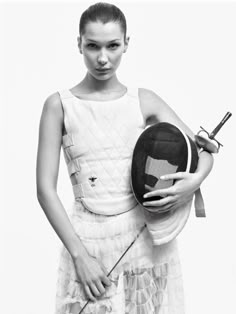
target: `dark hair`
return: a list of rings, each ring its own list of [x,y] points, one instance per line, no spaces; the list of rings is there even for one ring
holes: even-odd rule
[[[98,2],[93,5],[89,6],[88,9],[83,12],[81,16],[79,26],[79,32],[81,37],[85,32],[85,28],[87,23],[100,21],[104,24],[112,21],[117,22],[119,23],[124,33],[124,39],[126,36],[127,28],[126,19],[123,13],[119,8],[112,4],[103,2]]]

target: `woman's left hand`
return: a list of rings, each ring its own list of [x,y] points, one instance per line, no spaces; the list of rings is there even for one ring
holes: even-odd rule
[[[202,181],[201,177],[198,173],[178,172],[177,173],[161,176],[160,180],[176,180],[174,184],[171,187],[152,191],[144,194],[144,198],[149,197],[157,196],[164,197],[160,200],[152,201],[146,201],[142,204],[146,207],[146,206],[150,207],[150,211],[157,212],[163,212],[168,211],[175,208],[178,208],[185,204],[191,200],[193,196],[195,191],[199,188]]]

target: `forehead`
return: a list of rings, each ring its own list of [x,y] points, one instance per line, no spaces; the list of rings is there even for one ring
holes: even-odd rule
[[[85,31],[83,35],[84,39],[87,40],[91,39],[92,40],[99,42],[107,41],[111,41],[117,39],[118,39],[122,40],[123,36],[124,36],[123,31],[119,23],[117,22],[110,22],[103,24],[104,23],[97,21],[99,22],[90,22],[86,24]]]

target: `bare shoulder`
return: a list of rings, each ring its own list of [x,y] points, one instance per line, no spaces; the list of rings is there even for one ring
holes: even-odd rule
[[[159,96],[154,92],[151,90],[143,88],[139,88],[139,94],[140,106],[143,113],[143,115],[146,119],[146,124],[152,124],[158,122],[168,122],[178,126],[193,138],[193,133],[189,127],[185,124],[171,107]]]
[[[55,114],[59,115],[63,113],[62,109],[61,100],[58,92],[55,92],[47,97],[44,103],[43,110],[46,111],[51,112]]]
[[[46,132],[48,135],[50,131],[54,136],[55,134],[62,135],[60,134],[63,130],[63,110],[60,96],[58,92],[55,92],[47,97],[43,105],[43,107],[40,122],[40,128],[41,132]]]
[[[149,89],[145,88],[139,88],[139,96],[143,98],[147,98],[145,97],[151,98],[155,98],[157,95],[155,92]]]
[[[152,122],[158,121],[158,113],[162,111],[167,105],[162,98],[153,91],[149,89],[143,88],[139,88],[139,95],[140,105],[143,115],[146,120],[152,120]]]
[[[139,94],[140,100],[141,102],[146,104],[147,105],[152,104],[150,105],[154,104],[156,105],[165,103],[163,99],[153,91],[149,89],[143,88],[139,88]]]

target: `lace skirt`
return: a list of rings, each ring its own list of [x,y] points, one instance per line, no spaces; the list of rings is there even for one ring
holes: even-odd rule
[[[176,239],[166,244],[158,246],[153,246],[151,238],[146,227],[109,276],[112,284],[106,288],[106,292],[94,302],[89,302],[82,313],[85,314],[104,314],[108,313],[119,314],[184,314],[184,298],[182,282],[181,270]],[[71,221],[76,231],[90,255],[94,256],[101,261],[107,270],[109,272],[120,257],[137,235],[145,223],[143,213],[139,205],[127,212],[114,216],[105,216],[92,213],[85,209],[83,205],[78,202],[74,202],[70,216]],[[76,280],[77,278],[73,262],[70,255],[64,246],[62,245],[58,270],[57,290],[56,295],[56,309],[55,314],[77,314],[87,301],[82,286]],[[71,310],[73,304],[77,303],[77,312]]]

